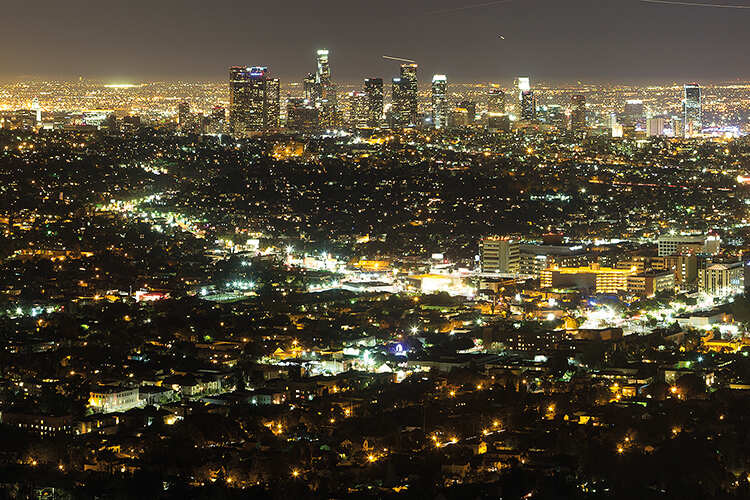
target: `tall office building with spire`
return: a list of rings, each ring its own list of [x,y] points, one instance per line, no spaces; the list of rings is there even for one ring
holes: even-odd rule
[[[432,83],[431,103],[432,105],[432,118],[434,127],[439,129],[446,127],[447,123],[448,102],[447,101],[447,80],[446,75],[441,75],[437,74],[433,76]]]
[[[326,48],[317,50],[316,59],[317,67],[315,77],[315,103],[320,112],[320,122],[323,126],[331,128],[337,126],[337,99],[336,88],[331,79],[331,72],[329,60],[329,52]]]
[[[699,135],[702,130],[701,103],[701,91],[700,86],[696,83],[684,85],[684,100],[683,104],[684,110],[684,115],[683,128],[685,137],[693,137]]]

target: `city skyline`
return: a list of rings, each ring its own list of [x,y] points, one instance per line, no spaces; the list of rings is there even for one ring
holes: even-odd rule
[[[750,446],[746,437],[750,399],[750,107],[749,0],[456,0],[272,2],[177,0],[111,2],[39,0],[0,7],[6,19],[0,65],[0,500],[12,499],[415,499],[750,500]]]

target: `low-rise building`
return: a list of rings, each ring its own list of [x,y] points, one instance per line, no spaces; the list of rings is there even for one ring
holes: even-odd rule
[[[673,272],[669,271],[656,272],[641,273],[627,277],[627,284],[628,292],[634,295],[645,297],[651,297],[660,292],[674,292],[675,284],[675,276]]]
[[[740,290],[744,284],[744,269],[742,261],[732,263],[720,263],[714,264],[702,270],[699,274],[699,290],[711,295],[725,295],[730,293],[734,290]]]
[[[718,235],[712,233],[707,235],[699,234],[685,235],[673,234],[661,235],[658,239],[658,255],[662,257],[673,255],[696,254],[706,254],[715,255],[719,253],[720,247],[720,239]]]
[[[595,258],[581,245],[553,245],[545,244],[541,245],[529,244],[521,244],[519,247],[519,261],[520,273],[535,276],[539,276],[541,271],[554,265],[561,267],[578,267],[586,265]]]
[[[142,403],[139,397],[139,388],[106,387],[99,391],[90,391],[89,406],[95,411],[105,413],[126,411],[138,406]]]
[[[628,291],[628,277],[637,274],[637,269],[618,269],[600,266],[593,263],[585,267],[559,267],[555,266],[544,270],[540,273],[540,287],[545,288],[553,287],[558,288],[575,288],[588,293],[609,294]]]

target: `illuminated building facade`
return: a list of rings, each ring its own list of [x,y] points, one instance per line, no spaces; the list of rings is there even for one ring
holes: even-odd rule
[[[468,124],[474,123],[476,117],[477,107],[476,102],[472,101],[466,100],[459,102],[457,108],[461,108],[466,110],[468,117]]]
[[[647,136],[649,137],[660,136],[664,134],[664,130],[666,125],[666,120],[662,117],[654,117],[647,120]]]
[[[725,295],[741,289],[744,285],[744,267],[742,262],[735,262],[731,263],[722,263],[714,264],[700,271],[699,276],[699,290],[711,295]]]
[[[491,87],[488,89],[487,100],[487,109],[488,113],[494,113],[496,114],[505,113],[506,100],[505,92],[497,87]]]
[[[391,94],[390,127],[395,128],[399,128],[405,126],[406,122],[404,116],[406,113],[406,104],[404,94],[404,89],[402,84],[402,80],[399,76],[392,79]]]
[[[318,49],[316,57],[317,67],[315,85],[315,101],[316,105],[319,109],[319,119],[320,125],[331,128],[337,126],[337,99],[336,88],[331,79],[331,71],[329,61],[329,51],[326,49]]]
[[[94,391],[90,392],[89,405],[93,410],[103,413],[126,411],[136,407],[140,405],[139,392],[139,388],[109,388],[103,391]]]
[[[520,245],[518,241],[509,238],[493,236],[484,238],[480,240],[480,257],[481,271],[484,273],[504,273],[517,274],[520,270]]]
[[[416,125],[419,123],[418,116],[418,93],[417,64],[401,64],[400,84],[402,88],[401,96],[403,101],[402,109],[405,125]]]
[[[685,137],[693,137],[698,135],[702,132],[701,113],[701,90],[699,84],[688,84],[684,86],[684,115],[683,128]]]
[[[522,120],[529,121],[534,121],[536,118],[536,104],[534,95],[532,90],[527,90],[522,92],[521,97],[521,111],[520,116]]]
[[[304,98],[307,100],[312,101],[316,100],[317,92],[316,78],[314,73],[308,73],[306,77],[303,80],[303,84]]]
[[[368,125],[371,127],[378,127],[381,123],[383,115],[384,98],[383,85],[383,80],[380,78],[367,78],[364,82],[364,89],[367,99]]]
[[[652,297],[660,292],[674,292],[675,284],[675,277],[674,273],[667,271],[659,272],[641,273],[627,277],[627,289],[629,293],[644,297]]]
[[[445,75],[437,74],[433,76],[432,83],[432,117],[434,127],[438,129],[446,127],[447,123],[447,79]]]
[[[580,94],[571,96],[571,130],[576,131],[586,130],[586,100],[584,95]]]
[[[721,242],[719,236],[715,234],[702,235],[663,235],[658,238],[658,256],[663,257],[673,255],[700,254],[704,254],[715,255],[719,253]]]
[[[348,94],[348,118],[349,126],[356,128],[362,128],[367,126],[369,121],[368,102],[368,97],[365,92],[357,91],[353,91]]]
[[[229,122],[231,134],[237,137],[246,137],[254,132],[261,132],[278,126],[279,98],[279,79],[268,79],[268,69],[264,67],[245,67],[235,66],[230,69],[230,91]]]
[[[624,122],[623,124],[629,127],[634,127],[645,119],[645,107],[643,101],[638,99],[631,99],[626,101],[624,108]]]
[[[184,132],[189,128],[190,114],[190,104],[187,102],[180,102],[178,105],[178,129]]]
[[[545,288],[575,288],[589,293],[606,294],[615,294],[619,292],[626,292],[628,288],[628,277],[637,274],[637,269],[618,269],[606,267],[602,267],[597,264],[591,264],[585,267],[551,267],[540,272],[540,287]]]
[[[316,61],[317,63],[316,82],[323,87],[330,85],[331,81],[331,74],[329,60],[329,51],[326,49],[319,49],[317,53]]]
[[[530,79],[531,78],[527,77],[520,76],[515,79],[514,84],[516,91],[516,97],[514,107],[514,111],[516,112],[517,116],[521,116],[522,104],[522,98],[523,92],[529,91],[531,90],[530,83]]]
[[[264,129],[275,129],[279,127],[280,113],[280,82],[278,78],[275,78],[266,80],[266,105]]]
[[[319,111],[309,100],[300,98],[289,98],[287,102],[287,119],[286,126],[291,129],[303,132],[314,132],[318,127],[319,117]]]

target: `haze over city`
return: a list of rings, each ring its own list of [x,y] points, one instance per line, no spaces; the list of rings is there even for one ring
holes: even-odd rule
[[[392,65],[380,58],[385,53],[417,60],[427,73],[451,72],[456,82],[487,81],[512,78],[514,74],[533,74],[538,81],[572,83],[578,81],[632,83],[689,80],[721,81],[748,78],[750,34],[746,28],[749,10],[652,3],[636,0],[512,0],[504,2],[407,1],[354,2],[339,0],[306,1],[288,0],[259,5],[255,2],[178,0],[107,2],[41,0],[34,2],[11,2],[4,6],[6,48],[0,55],[0,78],[7,80],[21,77],[68,78],[85,77],[124,82],[167,79],[214,80],[223,78],[224,68],[234,64],[267,65],[283,80],[298,79],[311,51],[324,46],[337,53],[336,79],[349,83],[370,74],[385,74]],[[748,5],[740,0],[735,5]]]

